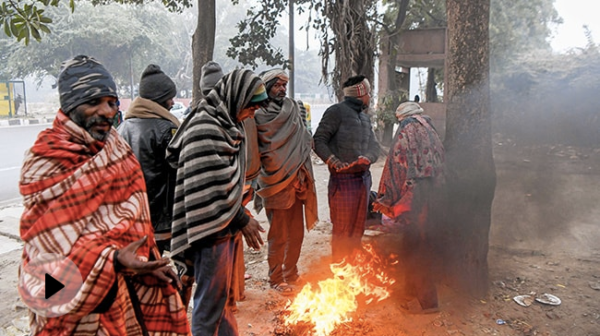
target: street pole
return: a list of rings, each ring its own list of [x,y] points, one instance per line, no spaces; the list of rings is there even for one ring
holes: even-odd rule
[[[289,0],[289,70],[289,77],[288,90],[290,98],[295,99],[294,84],[295,77],[294,72],[294,49],[295,51],[294,36],[295,31],[294,28],[294,0]]]

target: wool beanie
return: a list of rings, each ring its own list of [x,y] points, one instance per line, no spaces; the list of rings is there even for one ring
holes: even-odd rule
[[[268,100],[268,94],[267,96],[265,85],[261,83],[260,85],[255,91],[250,101],[250,103],[261,103],[267,100]]]
[[[62,111],[68,114],[76,107],[90,100],[107,96],[118,97],[116,85],[111,75],[105,67],[95,59],[91,57],[83,55],[78,55],[73,58],[63,62],[58,77],[58,87],[60,104]]]
[[[203,66],[201,70],[200,87],[203,95],[207,96],[210,91],[214,88],[216,84],[224,75],[221,67],[218,63],[213,61],[209,61]]]
[[[151,100],[161,105],[168,100],[174,98],[177,93],[175,83],[162,71],[158,65],[149,64],[142,74],[139,86],[139,93],[140,97]]]

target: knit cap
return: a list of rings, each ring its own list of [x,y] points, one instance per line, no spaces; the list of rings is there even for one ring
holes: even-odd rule
[[[216,84],[224,75],[221,67],[218,63],[213,61],[209,61],[203,66],[201,70],[200,87],[203,95],[206,96],[214,88]]]
[[[250,102],[253,103],[263,102],[264,101],[268,99],[268,94],[267,96],[265,85],[261,83],[260,85],[255,91],[252,97]]]
[[[65,113],[69,113],[76,107],[90,100],[107,96],[118,97],[117,92],[116,85],[111,75],[105,67],[95,59],[91,57],[83,55],[78,55],[73,58],[63,62],[61,68],[58,78],[58,87],[60,104],[61,108]]]
[[[162,71],[158,65],[149,64],[142,74],[139,86],[139,93],[140,97],[151,100],[159,104],[161,104],[175,97],[177,92],[175,83]]]

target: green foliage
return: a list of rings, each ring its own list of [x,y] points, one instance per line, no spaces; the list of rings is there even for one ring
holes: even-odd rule
[[[13,1],[3,2],[0,6],[0,22],[5,35],[9,37],[15,38],[19,41],[23,41],[25,45],[29,44],[31,37],[39,42],[42,38],[42,34],[50,34],[50,25],[53,21],[50,17],[46,15],[45,10],[48,7],[58,7],[60,0],[36,0],[29,3],[22,3],[19,1]],[[69,0],[69,6],[72,12],[74,9],[74,0]]]
[[[51,34],[50,26],[54,24],[53,20],[46,10],[57,7],[68,2],[68,6],[71,12],[75,12],[75,0],[34,0],[27,2],[17,1],[4,1],[0,6],[0,25],[5,35],[29,46],[30,39],[32,38],[39,42],[42,40],[43,34]],[[162,0],[163,5],[172,12],[181,12],[192,5],[191,0]],[[137,4],[139,5],[153,1],[137,0],[93,0],[89,2],[95,5],[107,5],[111,3],[128,4]],[[87,2],[80,2],[81,5]]]
[[[40,43],[33,43],[27,46],[13,39],[6,37],[0,39],[0,57],[4,64],[2,76],[10,78],[23,78],[30,75],[35,76],[39,81],[46,76],[56,76],[62,61],[78,54],[87,54],[100,60],[112,73],[120,87],[129,90],[130,86],[138,81],[142,70],[150,63],[158,64],[176,83],[179,89],[191,87],[191,76],[177,76],[181,71],[191,73],[191,60],[190,37],[181,15],[169,14],[160,4],[147,4],[141,12],[139,6],[113,4],[99,7],[95,7],[89,3],[78,3],[77,11],[71,13],[62,5],[48,10],[47,15],[53,19],[53,33],[47,36]],[[194,17],[189,17],[186,21],[193,21]],[[163,27],[171,27],[167,32]]]
[[[279,20],[287,5],[286,1],[270,0],[264,0],[261,8],[252,7],[247,13],[247,18],[239,22],[237,26],[239,34],[230,39],[231,46],[227,51],[227,56],[237,60],[243,64],[251,66],[254,70],[259,64],[256,60],[262,60],[269,66],[283,65],[284,69],[288,67],[288,62],[281,49],[273,46],[270,41],[276,35],[279,24]]]
[[[548,39],[551,34],[550,26],[562,23],[554,7],[554,0],[492,0],[490,4],[490,66],[492,72],[498,72],[511,67],[516,55],[523,54],[539,49],[549,51],[550,47]]]
[[[397,119],[395,115],[395,111],[400,102],[408,101],[408,94],[405,92],[394,92],[390,93],[386,93],[380,96],[378,102],[376,113],[376,121],[386,124],[392,123],[392,124],[397,122]]]

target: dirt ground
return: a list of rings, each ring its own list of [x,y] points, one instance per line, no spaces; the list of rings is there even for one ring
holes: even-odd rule
[[[479,298],[467,298],[445,287],[439,287],[441,313],[426,315],[408,315],[401,311],[395,301],[390,299],[368,305],[361,303],[351,322],[340,325],[331,335],[407,336],[426,335],[511,335],[600,336],[600,203],[600,149],[559,146],[521,146],[499,136],[494,136],[494,155],[498,176],[494,202],[489,254],[490,280],[489,296]],[[289,299],[269,289],[267,278],[266,247],[259,251],[245,250],[246,271],[253,277],[246,281],[246,300],[238,303],[237,319],[241,335],[249,336],[286,335],[310,335],[306,330],[283,328],[281,321],[284,308]],[[314,167],[318,187],[320,223],[310,232],[306,234],[299,267],[303,277],[313,283],[329,277],[330,230],[329,211],[327,204],[327,186],[328,174],[325,165],[317,163]],[[25,310],[16,293],[16,277],[20,250],[0,255],[0,300],[4,303],[0,308],[0,335],[23,335],[26,328]],[[512,297],[533,292],[553,294],[561,299],[561,305],[553,306],[535,302],[528,307],[519,306]],[[372,167],[375,190],[379,180],[384,158]],[[365,241],[376,243],[386,235],[365,236]],[[264,227],[269,228],[263,213],[257,216]]]

